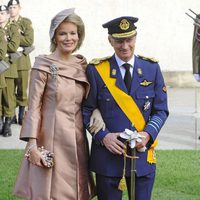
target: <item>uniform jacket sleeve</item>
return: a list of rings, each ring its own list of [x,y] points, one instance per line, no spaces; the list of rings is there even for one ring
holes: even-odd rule
[[[168,108],[167,99],[166,87],[164,81],[159,65],[157,63],[157,69],[155,79],[155,87],[154,85],[155,96],[153,101],[151,114],[149,119],[144,130],[150,134],[152,141],[153,139],[152,143],[156,138],[157,136],[165,122],[169,114]]]
[[[14,23],[13,22],[10,26],[9,36],[7,48],[8,48],[8,53],[12,53],[16,52],[19,46],[20,42],[20,35],[18,31],[18,26]]]
[[[7,52],[7,43],[5,39],[4,40],[5,35],[3,31],[0,31],[0,60],[4,60],[5,56]]]
[[[41,111],[43,94],[44,92],[47,79],[47,73],[39,70],[33,69],[32,69],[30,77],[29,96],[28,107],[28,111],[26,112],[23,124],[20,135],[20,139],[25,140],[27,140],[29,138],[37,138],[40,131],[41,117]]]
[[[90,84],[90,89],[89,94],[86,100],[84,101],[83,106],[83,113],[84,125],[87,130],[89,124],[90,118],[94,109],[97,108],[98,108],[97,100],[98,92],[98,88],[96,83],[97,81],[100,77],[95,68],[93,65],[88,65],[87,70],[86,68],[86,73],[88,80]],[[101,144],[102,139],[106,136],[105,135],[109,133],[109,131],[108,129],[104,130],[106,131],[100,130],[97,134],[93,135],[93,138],[97,144]]]
[[[34,31],[32,27],[32,23],[29,19],[25,18],[24,17],[21,23],[21,27],[20,30],[21,28],[20,41],[20,46],[25,47],[31,46],[33,44],[34,38]]]

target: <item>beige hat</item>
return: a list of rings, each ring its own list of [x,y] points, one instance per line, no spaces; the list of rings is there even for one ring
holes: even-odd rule
[[[73,14],[75,9],[76,8],[69,8],[71,9],[66,9],[62,11],[57,14],[52,18],[49,32],[50,37],[51,41],[54,35],[55,31],[60,24],[62,23],[65,18],[71,14]]]

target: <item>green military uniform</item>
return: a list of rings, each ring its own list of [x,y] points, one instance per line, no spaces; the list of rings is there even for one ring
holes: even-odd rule
[[[18,77],[17,68],[17,67],[16,63],[11,62],[10,58],[8,57],[6,57],[6,61],[10,64],[10,68],[4,73],[7,87],[3,89],[3,96],[5,101],[3,104],[3,112],[5,117],[12,117],[15,115],[16,99],[15,94],[15,90],[14,79]],[[18,27],[16,23],[12,22],[8,22],[4,28],[3,28],[6,34],[7,38],[7,54],[15,53],[17,50],[19,46],[20,42],[20,35],[18,31]]]
[[[15,82],[17,88],[17,92],[16,96],[17,100],[17,105],[25,107],[26,105],[27,107],[27,93],[28,83],[29,71],[31,67],[30,57],[29,56],[29,52],[26,53],[25,48],[30,47],[30,49],[33,44],[34,38],[34,32],[32,26],[32,21],[27,18],[20,16],[16,22],[20,30],[20,48],[21,46],[24,50],[22,56],[17,60],[16,65],[17,63],[18,77]]]
[[[7,43],[5,39],[5,33],[1,27],[0,29],[0,61],[4,60],[7,52]],[[4,73],[1,73],[0,76],[0,90],[2,90],[2,88],[6,87],[5,76],[4,78]],[[0,107],[0,116],[2,116],[2,112]],[[0,106],[1,104],[1,97],[0,99]]]
[[[4,73],[1,73],[0,76],[0,134],[2,134],[3,123],[2,118],[3,115],[2,110],[2,92],[3,88],[7,87],[6,86],[5,77],[4,78]],[[0,28],[0,62],[5,59],[5,56],[7,52],[7,43],[5,39],[5,34],[2,28]]]

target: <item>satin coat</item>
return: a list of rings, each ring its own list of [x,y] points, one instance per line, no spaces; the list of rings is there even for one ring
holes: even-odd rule
[[[26,113],[20,135],[20,139],[25,140],[29,138],[36,138],[39,146],[44,146],[44,148],[54,153],[54,160],[55,164],[53,168],[42,168],[31,164],[28,160],[24,159],[18,176],[14,191],[15,196],[23,197],[29,200],[85,200],[90,199],[91,191],[90,182],[88,172],[88,150],[86,137],[84,133],[81,108],[83,98],[87,95],[89,87],[85,74],[86,60],[78,55],[75,62],[64,62],[53,59],[51,56],[41,56],[37,57],[31,72],[28,110]],[[57,67],[57,71],[52,72],[51,68],[52,64]]]
[[[90,169],[98,174],[113,177],[122,177],[123,172],[124,160],[123,156],[112,154],[102,143],[103,138],[109,133],[123,132],[127,128],[133,131],[136,130],[134,126],[117,104],[98,72],[94,65],[90,64],[87,68],[86,73],[91,86],[88,97],[84,103],[83,109],[84,123],[87,128],[92,112],[95,108],[99,109],[106,125],[106,130],[101,130],[93,136],[90,161]],[[159,66],[157,62],[152,62],[135,56],[134,70],[133,73],[130,94],[140,110],[145,120],[146,124],[144,129],[151,137],[151,138],[146,147],[150,148],[156,138],[167,118],[169,113],[168,110],[166,89],[163,77]],[[155,172],[155,164],[151,164],[147,162],[147,151],[141,153],[137,152],[138,159],[136,159],[136,176],[143,176]],[[125,92],[128,93],[118,65],[114,56],[108,59],[110,66],[110,77],[116,80],[116,87]],[[130,176],[130,159],[127,159],[126,166],[126,176]],[[146,82],[152,82],[148,85],[143,84]]]

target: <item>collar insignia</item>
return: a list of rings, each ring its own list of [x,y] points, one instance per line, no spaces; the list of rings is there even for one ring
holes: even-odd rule
[[[112,74],[114,77],[116,74],[116,69],[112,69],[111,75]]]
[[[140,85],[146,87],[152,84],[153,82],[145,80],[144,81],[140,83]]]
[[[142,74],[142,70],[143,69],[139,68],[137,70],[138,75],[141,76]]]

